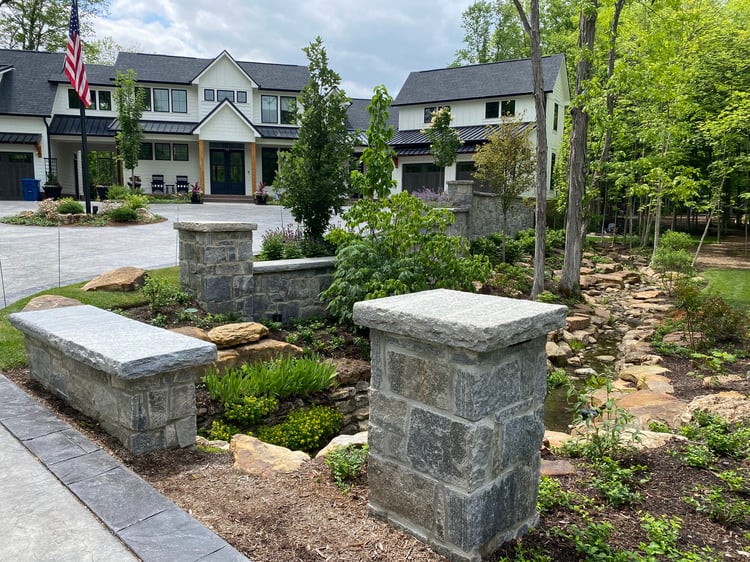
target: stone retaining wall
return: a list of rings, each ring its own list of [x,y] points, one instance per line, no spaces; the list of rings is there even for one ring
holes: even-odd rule
[[[319,294],[330,286],[333,280],[334,264],[334,257],[280,260],[254,263],[253,274],[254,278],[253,299],[253,319],[272,318],[285,322],[295,318],[304,319],[326,316],[325,303],[319,299]]]

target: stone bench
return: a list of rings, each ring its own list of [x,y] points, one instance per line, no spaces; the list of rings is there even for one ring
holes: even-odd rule
[[[27,359],[32,377],[80,412],[99,421],[104,429],[119,440],[132,453],[143,453],[151,450],[192,446],[196,436],[196,410],[194,381],[201,370],[216,360],[217,350],[214,344],[152,326],[88,305],[10,314],[10,323],[24,333]]]

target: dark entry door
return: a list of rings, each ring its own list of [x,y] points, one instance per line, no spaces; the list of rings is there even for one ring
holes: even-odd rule
[[[19,200],[23,199],[22,178],[34,178],[33,152],[0,152],[0,199],[7,200]]]
[[[211,194],[236,195],[245,195],[244,172],[244,151],[233,149],[219,149],[211,148],[210,153],[211,181]]]

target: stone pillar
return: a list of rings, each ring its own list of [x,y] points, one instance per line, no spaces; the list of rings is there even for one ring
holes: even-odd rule
[[[446,191],[448,196],[453,204],[459,206],[471,205],[474,181],[472,180],[454,180],[447,182],[447,187]]]
[[[543,405],[546,392],[546,334],[565,325],[566,307],[441,289],[360,302],[354,305],[354,322],[370,328],[372,364],[370,411],[368,478],[370,513],[418,537],[453,561],[477,561],[503,543],[524,533],[538,522],[536,504],[540,474],[540,448],[543,435]]]
[[[257,224],[249,223],[217,222],[177,222],[173,227],[179,231],[179,252],[180,280],[182,287],[194,294],[200,305],[208,312],[213,314],[234,312],[251,319],[253,312],[253,231],[257,229]]]

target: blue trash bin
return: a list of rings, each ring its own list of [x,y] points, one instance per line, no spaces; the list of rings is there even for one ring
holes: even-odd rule
[[[29,201],[38,201],[40,192],[40,180],[32,178],[22,178],[21,182],[22,182],[24,200]]]

